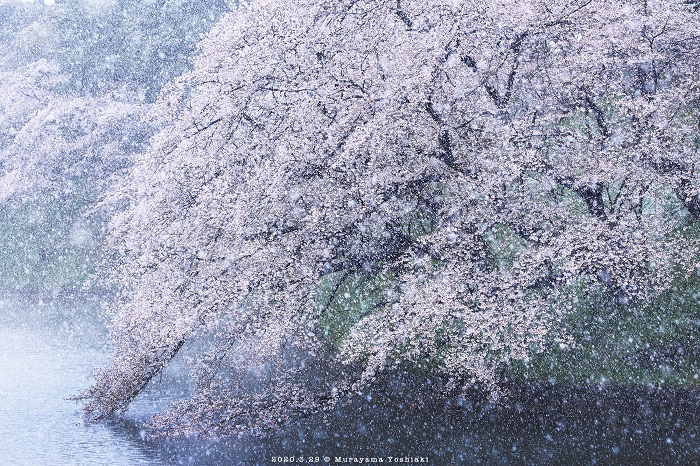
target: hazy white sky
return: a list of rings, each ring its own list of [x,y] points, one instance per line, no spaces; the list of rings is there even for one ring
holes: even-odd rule
[[[56,4],[56,0],[0,0],[0,5],[4,4],[15,3],[29,3],[42,2],[46,5],[50,6]],[[92,4],[102,4],[106,3],[109,4],[114,2],[114,0],[86,0],[85,3]]]
[[[0,0],[0,5],[4,4],[17,3],[32,3],[39,2],[44,1],[42,2],[46,5],[53,5],[55,4],[55,0]]]

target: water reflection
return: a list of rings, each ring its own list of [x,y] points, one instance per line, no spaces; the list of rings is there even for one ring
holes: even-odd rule
[[[104,320],[100,315],[98,300],[10,299],[0,302],[0,438],[3,448],[2,460],[14,464],[272,464],[272,457],[318,457],[322,465],[326,456],[333,465],[336,459],[360,457],[401,457],[428,458],[431,465],[454,464],[542,464],[553,465],[604,464],[700,464],[700,399],[697,393],[639,388],[591,388],[550,385],[526,388],[513,386],[503,406],[494,406],[471,398],[443,399],[433,396],[439,386],[407,376],[359,396],[329,413],[306,417],[265,438],[246,437],[223,440],[153,441],[146,436],[140,422],[168,401],[182,395],[187,388],[176,372],[152,383],[125,419],[101,424],[83,425],[79,406],[66,399],[87,386],[89,372],[105,362],[109,353]]]
[[[67,399],[86,387],[90,371],[104,362],[107,351],[104,322],[94,301],[66,302],[45,297],[25,296],[3,300],[0,305],[0,438],[3,448],[2,460],[14,464],[147,464],[151,459],[141,455],[129,443],[115,442],[112,430],[105,426],[83,424],[79,405]]]
[[[593,389],[547,385],[514,392],[502,407],[465,399],[453,399],[430,403],[420,402],[425,389],[415,387],[412,395],[402,397],[403,402],[381,393],[368,393],[324,416],[319,415],[304,419],[264,439],[244,438],[201,444],[184,441],[153,445],[164,462],[176,464],[270,464],[273,457],[296,456],[329,458],[334,465],[336,458],[382,457],[386,463],[389,457],[428,457],[431,464],[536,465],[582,465],[587,464],[642,465],[700,464],[700,443],[697,436],[700,418],[698,396],[692,393],[613,388]]]

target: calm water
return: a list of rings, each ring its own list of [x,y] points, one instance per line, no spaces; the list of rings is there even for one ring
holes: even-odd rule
[[[513,391],[507,406],[499,408],[463,399],[424,403],[430,385],[418,387],[408,382],[382,388],[374,393],[366,393],[328,415],[307,418],[267,438],[239,438],[223,441],[151,442],[145,437],[139,423],[167,400],[179,396],[186,387],[172,374],[150,387],[123,421],[106,424],[83,424],[78,404],[67,399],[88,385],[90,371],[104,363],[109,352],[104,320],[99,318],[98,303],[92,300],[69,301],[11,298],[0,303],[0,464],[54,465],[73,464],[272,464],[273,457],[299,455],[330,459],[332,465],[337,457],[397,457],[402,456],[427,457],[430,464],[563,464],[700,464],[700,402],[697,394],[640,390],[567,388],[552,386]]]

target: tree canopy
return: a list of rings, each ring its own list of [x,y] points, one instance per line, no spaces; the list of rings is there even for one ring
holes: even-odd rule
[[[0,6],[0,17],[6,19],[0,38],[4,56],[0,65],[13,68],[42,59],[54,60],[68,79],[64,87],[77,92],[97,94],[122,85],[141,89],[150,102],[156,98],[161,87],[188,67],[193,44],[200,39],[200,34],[207,31],[228,7],[227,0],[208,0],[196,2],[188,0],[134,0],[97,2],[86,0],[63,0],[47,7],[35,2]]]
[[[677,277],[695,270],[698,243],[688,230],[700,215],[698,164],[700,17],[691,5],[673,1],[457,1],[259,0],[228,13],[204,39],[194,69],[170,85],[157,105],[168,123],[113,196],[129,200],[129,206],[111,222],[111,243],[119,255],[123,293],[114,310],[115,355],[86,394],[88,414],[97,420],[124,409],[182,348],[190,348],[196,390],[155,417],[153,426],[181,434],[232,433],[244,428],[269,426],[331,403],[396,368],[442,373],[453,389],[477,384],[497,393],[500,369],[541,349],[549,338],[567,338],[560,319],[586,294],[600,291],[621,305],[653,299]],[[308,367],[325,365],[311,377]]]
[[[96,206],[107,188],[130,166],[133,155],[143,150],[160,122],[149,110],[163,85],[190,65],[195,43],[228,6],[225,0],[190,2],[185,0],[98,2],[86,0],[60,0],[56,2],[3,2],[0,6],[0,81],[4,90],[0,95],[0,211],[3,255],[0,261],[0,285],[5,288],[55,286],[80,287],[87,274],[75,270],[90,271],[98,260],[95,250],[80,248],[70,232],[88,228],[90,237],[100,239],[107,212]],[[57,265],[54,271],[57,279],[44,280],[46,273],[39,268]]]

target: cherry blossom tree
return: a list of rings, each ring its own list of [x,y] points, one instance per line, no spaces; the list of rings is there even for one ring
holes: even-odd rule
[[[106,1],[66,0],[47,5],[36,2],[20,2],[0,7],[0,18],[7,19],[9,34],[0,29],[0,46],[4,53],[0,63],[15,67],[28,64],[41,59],[49,59],[57,63],[67,79],[66,86],[84,94],[102,94],[115,87],[131,86],[141,88],[149,101],[154,100],[162,86],[189,66],[192,53],[192,44],[199,40],[199,35],[209,29],[228,7],[227,0],[142,0]]]
[[[148,106],[132,92],[116,89],[102,96],[82,96],[67,92],[64,87],[68,80],[54,61],[41,60],[27,66],[0,73],[0,81],[4,91],[0,97],[0,229],[2,257],[0,261],[0,285],[4,288],[21,288],[63,290],[85,285],[98,262],[97,241],[102,234],[107,213],[95,206],[105,190],[114,183],[116,178],[125,174],[134,153],[143,149],[157,122],[148,117]],[[103,283],[93,281],[100,289]]]
[[[79,193],[84,196],[87,190],[97,196],[129,165],[131,155],[143,149],[157,122],[148,118],[148,105],[142,103],[138,96],[125,90],[112,92],[98,97],[82,96],[64,92],[61,88],[69,80],[53,61],[41,60],[26,67],[0,74],[5,93],[0,98],[0,129],[2,137],[0,144],[1,183],[0,200],[19,202],[41,196],[60,198]]]
[[[604,293],[620,305],[651,299],[694,266],[698,241],[686,231],[698,212],[698,55],[700,18],[691,5],[664,1],[528,1],[296,0],[285,2],[259,0],[226,15],[204,40],[195,68],[172,85],[158,104],[168,123],[113,196],[130,204],[111,224],[111,245],[118,252],[123,293],[114,308],[115,355],[86,394],[88,416],[97,420],[123,410],[183,347],[189,351],[196,388],[190,397],[174,404],[154,418],[153,426],[175,434],[231,433],[252,427],[268,427],[323,407],[397,369],[443,374],[449,390],[478,384],[497,394],[500,371],[516,360],[525,360],[552,338],[567,338],[561,320],[584,294]]]
[[[134,153],[141,151],[160,122],[149,113],[150,104],[164,83],[191,65],[192,44],[227,8],[226,0],[191,1],[187,0],[106,2],[68,0],[57,2],[6,2],[0,5],[0,83],[4,89],[0,96],[0,216],[7,239],[2,242],[3,257],[0,261],[2,287],[22,286],[27,275],[44,276],[50,261],[76,255],[73,231],[89,230],[98,239],[103,231],[105,212],[95,206],[107,187],[126,171]],[[97,255],[92,251],[81,251],[87,255],[78,269],[90,269]],[[70,279],[71,272],[60,273],[60,282],[77,284],[83,280]],[[40,280],[31,287],[55,286]]]

